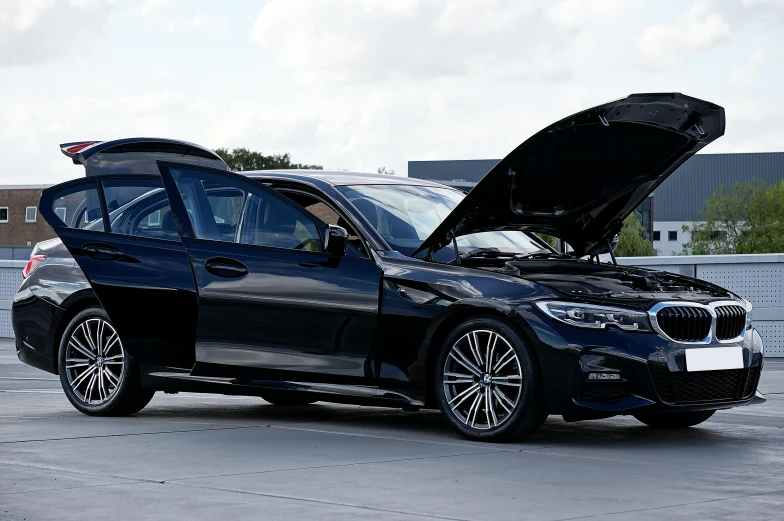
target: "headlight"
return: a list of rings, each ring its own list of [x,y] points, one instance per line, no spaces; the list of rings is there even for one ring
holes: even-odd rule
[[[626,331],[641,332],[650,332],[652,329],[646,312],[627,309],[560,301],[539,301],[534,304],[543,312],[555,320],[574,326],[591,329],[605,329],[610,326],[614,326]]]
[[[748,301],[744,299],[743,302],[746,312],[746,318],[745,329],[749,331],[752,327],[752,322],[753,308],[752,304]]]

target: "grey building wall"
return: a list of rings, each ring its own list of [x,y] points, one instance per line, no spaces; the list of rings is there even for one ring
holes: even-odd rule
[[[747,182],[754,178],[760,178],[766,185],[784,180],[784,152],[766,153],[708,154],[695,155],[680,167],[654,192],[654,221],[687,221],[700,219],[700,211],[705,201],[721,184],[730,187],[736,183]],[[463,188],[467,182],[476,183],[500,160],[409,161],[409,177],[435,180]],[[454,180],[461,180],[465,182],[450,183]]]

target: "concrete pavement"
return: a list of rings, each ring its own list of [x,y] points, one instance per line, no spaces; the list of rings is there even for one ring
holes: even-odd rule
[[[489,519],[495,520],[636,519],[784,519],[784,361],[767,360],[761,385],[769,400],[764,405],[719,412],[701,427],[679,432],[651,430],[629,418],[567,424],[554,416],[526,442],[500,445],[467,442],[455,434],[438,412],[422,411],[414,413],[376,408],[319,404],[306,407],[274,407],[257,398],[186,394],[157,396],[138,416],[127,418],[90,418],[75,411],[61,392],[58,378],[20,364],[10,341],[0,339],[0,520],[168,519],[341,519]]]

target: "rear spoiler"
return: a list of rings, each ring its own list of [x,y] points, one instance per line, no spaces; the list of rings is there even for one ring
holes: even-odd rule
[[[87,176],[116,173],[120,174],[135,173],[157,173],[156,161],[162,160],[228,170],[228,166],[223,159],[211,150],[189,142],[162,138],[128,138],[110,141],[83,141],[60,144],[61,153],[72,159],[74,164],[83,165]]]

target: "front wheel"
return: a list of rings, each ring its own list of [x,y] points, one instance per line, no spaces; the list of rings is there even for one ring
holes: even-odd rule
[[[691,412],[676,412],[642,415],[633,415],[637,420],[651,427],[661,429],[679,429],[691,427],[702,423],[712,417],[715,411],[695,411]]]
[[[505,441],[525,438],[536,430],[547,416],[541,399],[539,370],[532,352],[517,332],[507,324],[495,318],[483,317],[468,320],[455,329],[443,344],[436,363],[435,392],[439,407],[453,426],[466,438],[481,441]]]
[[[71,320],[61,339],[58,359],[60,380],[66,396],[75,408],[84,414],[99,416],[117,416],[133,414],[145,407],[153,397],[155,391],[142,388],[137,365],[129,353],[124,350],[122,342],[104,310],[97,307],[91,307],[80,312]]]

